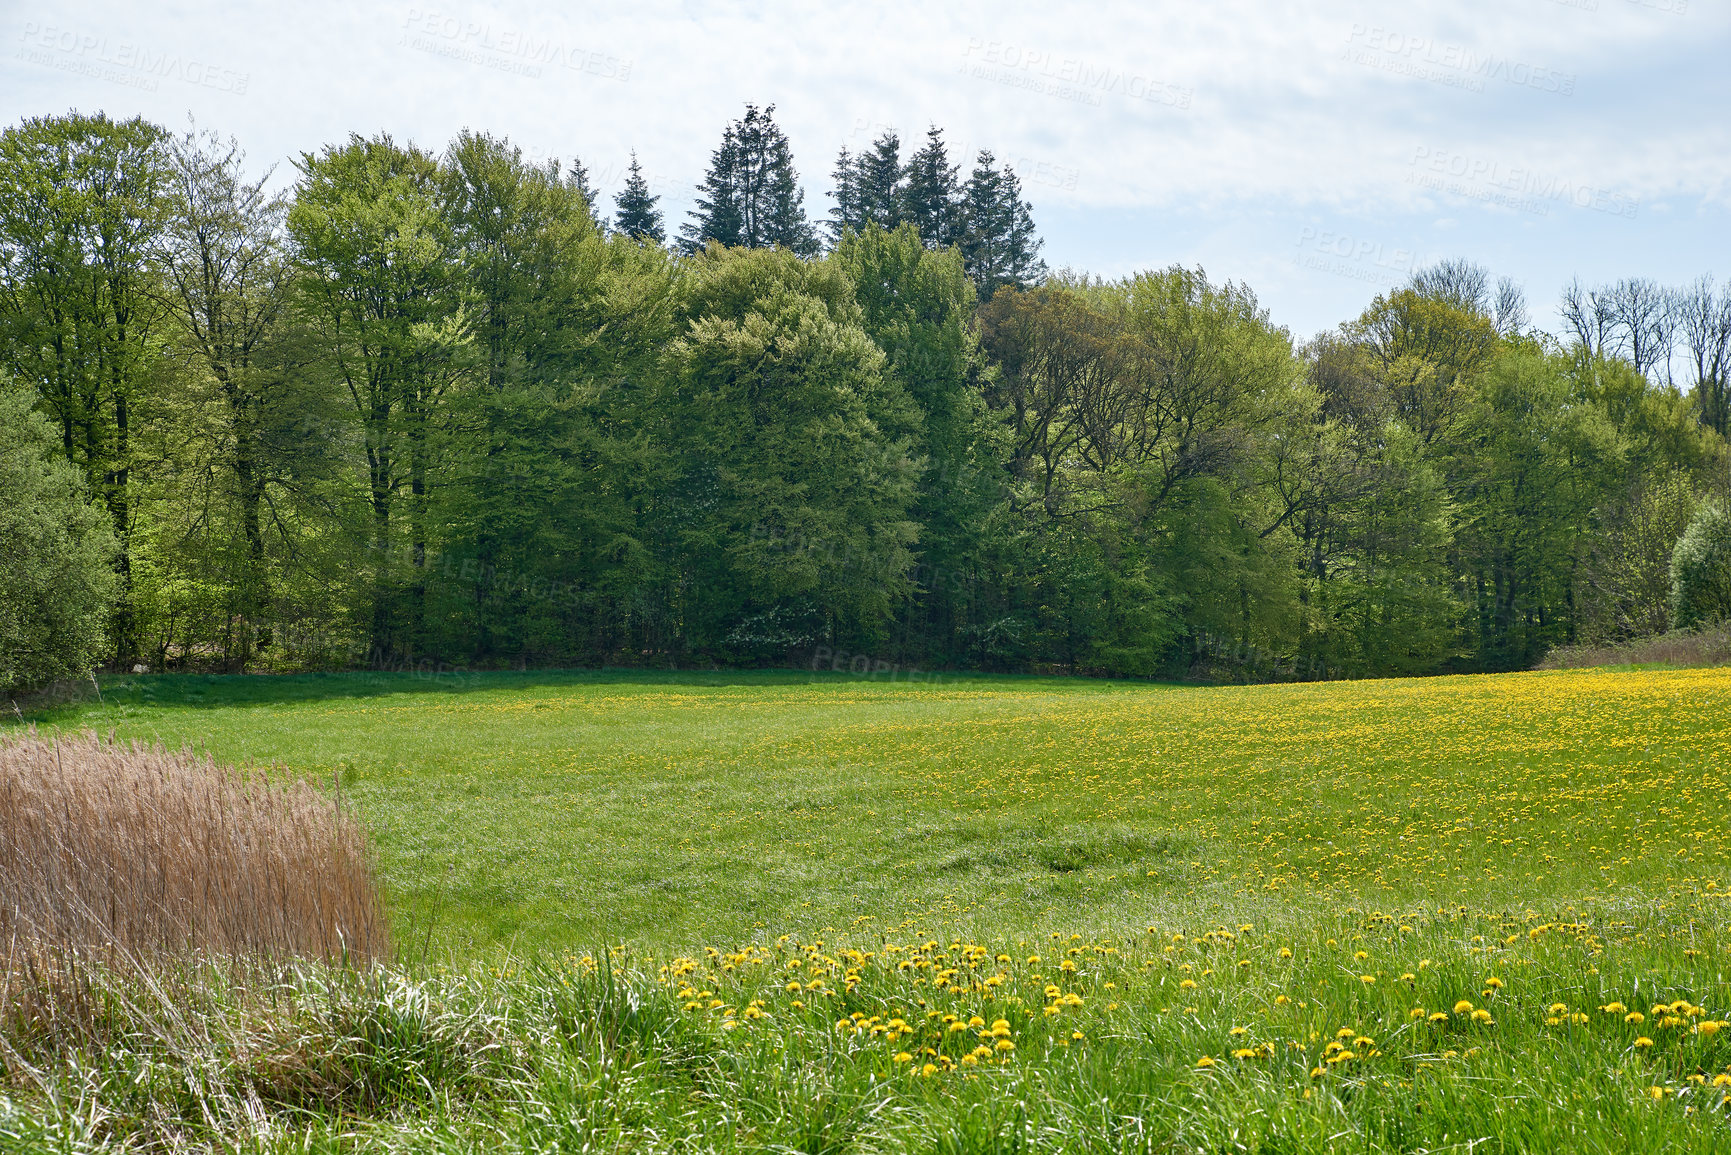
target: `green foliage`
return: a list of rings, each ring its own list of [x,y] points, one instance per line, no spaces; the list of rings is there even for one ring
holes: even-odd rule
[[[1246,287],[1213,284],[1199,271],[1176,268],[1109,283],[1049,284],[1026,294],[1002,290],[981,311],[982,345],[1001,371],[986,397],[1010,427],[1010,464],[1024,569],[1013,578],[1037,589],[1038,648],[1084,668],[1149,673],[1179,656],[1178,639],[1206,629],[1277,650],[1290,634],[1292,560],[1282,530],[1288,518],[1257,480],[1293,427],[1315,408],[1286,333],[1274,327]]]
[[[297,253],[299,306],[320,336],[321,366],[348,396],[363,437],[368,508],[365,567],[372,575],[370,649],[377,654],[412,654],[424,622],[429,502],[441,405],[469,336],[453,295],[452,229],[440,206],[437,163],[430,154],[382,135],[368,140],[354,134],[346,144],[303,156],[288,227]]]
[[[1047,270],[1037,253],[1044,243],[1037,237],[1032,218],[1032,206],[1022,198],[1020,179],[1009,164],[996,169],[993,153],[982,150],[975,159],[975,166],[961,192],[962,233],[959,242],[964,262],[981,298],[988,299],[1002,287],[1028,288],[1044,279]]]
[[[634,151],[622,191],[616,198],[615,230],[625,236],[659,245],[666,241],[662,213],[656,207],[657,196],[651,194]]]
[[[909,159],[903,196],[902,219],[916,228],[923,241],[930,247],[946,248],[960,243],[965,235],[958,166],[950,164],[941,129],[934,125],[928,129],[925,142]]]
[[[647,396],[672,333],[672,268],[666,254],[623,233],[605,241],[582,217],[568,188],[529,164],[506,142],[466,133],[449,150],[442,175],[444,206],[462,269],[463,308],[483,352],[449,396],[440,447],[445,467],[430,501],[441,541],[428,573],[429,613],[420,648],[481,661],[603,660],[630,642],[616,609],[658,576],[644,534],[641,502],[664,480],[660,452],[639,436],[650,419]]]
[[[0,139],[0,351],[13,378],[30,385],[117,530],[121,591],[105,661],[200,669],[804,663],[820,645],[876,664],[1236,679],[1503,669],[1530,664],[1552,645],[1619,640],[1669,623],[1669,542],[1696,495],[1720,495],[1731,452],[1695,397],[1650,380],[1591,330],[1570,350],[1527,332],[1519,290],[1465,261],[1444,261],[1298,352],[1246,288],[1174,268],[1109,281],[1046,273],[1015,173],[981,153],[964,183],[935,126],[905,163],[893,132],[838,164],[832,252],[817,258],[787,140],[764,107],[726,128],[677,256],[662,249],[655,200],[634,163],[613,234],[599,226],[583,166],[535,165],[510,140],[464,131],[441,152],[358,135],[303,156],[295,189],[272,197],[231,140],[75,114],[22,121]],[[1718,374],[1720,298],[1699,285],[1681,319],[1698,374]]]
[[[0,329],[7,369],[40,392],[42,408],[58,427],[64,452],[108,508],[119,547],[115,560],[121,583],[112,629],[114,650],[123,661],[139,652],[140,627],[131,591],[135,511],[134,469],[147,384],[157,371],[154,247],[169,214],[169,171],[161,129],[138,118],[124,121],[75,113],[28,119],[0,133]]]
[[[966,326],[974,304],[972,287],[956,251],[927,249],[911,224],[889,233],[875,226],[843,236],[831,259],[846,271],[863,314],[862,326],[887,357],[886,373],[904,388],[921,413],[912,453],[923,464],[910,516],[920,528],[914,592],[902,612],[905,657],[951,664],[967,659],[957,644],[980,610],[969,576],[977,574],[995,533],[994,520],[1004,485],[1001,430],[990,414],[975,383],[983,368],[976,341]]]
[[[704,594],[685,609],[693,644],[762,660],[835,636],[872,638],[905,590],[916,528],[906,517],[918,472],[913,454],[921,423],[919,410],[862,327],[864,319],[843,269],[833,262],[807,263],[785,250],[711,250],[689,270],[680,290],[686,329],[669,351],[670,373],[658,407],[673,460],[668,532],[687,586]]]
[[[787,139],[773,119],[774,104],[761,109],[748,103],[744,117],[726,126],[721,144],[712,155],[691,219],[681,230],[681,248],[695,254],[711,243],[727,246],[760,247],[780,246],[805,257],[815,254],[818,242],[804,212],[803,196]]]
[[[33,410],[30,392],[0,389],[0,505],[0,540],[5,543],[5,558],[0,560],[0,692],[34,687],[57,678],[80,676],[90,671],[105,650],[107,623],[118,581],[112,565],[117,546],[108,517],[92,503],[81,473],[59,455],[56,437],[46,418]]]
[[[1671,565],[1676,545],[1692,519],[1699,501],[1688,475],[1680,471],[1665,475],[1639,477],[1630,492],[1600,508],[1597,532],[1586,553],[1580,640],[1583,644],[1598,645],[1666,634],[1671,624],[1672,594]]]
[[[1709,501],[1701,505],[1677,542],[1671,560],[1672,615],[1677,627],[1687,629],[1731,619],[1731,507],[1720,501]]]

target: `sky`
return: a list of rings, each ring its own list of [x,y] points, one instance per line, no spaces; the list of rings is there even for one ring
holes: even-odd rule
[[[1731,0],[1318,0],[1303,4],[1153,0],[1092,6],[996,2],[851,4],[662,2],[616,3],[122,3],[115,0],[0,1],[0,107],[8,121],[78,108],[237,136],[253,165],[292,182],[295,158],[359,131],[440,148],[463,127],[509,137],[534,159],[581,157],[609,209],[634,149],[673,228],[684,221],[711,150],[748,102],[772,105],[792,144],[813,218],[827,214],[834,156],[896,130],[909,154],[932,124],[943,128],[955,160],[989,149],[1018,170],[1051,266],[1111,277],[1179,263],[1250,285],[1275,320],[1301,340],[1352,318],[1374,297],[1434,260],[1464,256],[1526,287],[1535,323],[1554,330],[1561,286],[1638,275],[1674,284],[1731,269]]]

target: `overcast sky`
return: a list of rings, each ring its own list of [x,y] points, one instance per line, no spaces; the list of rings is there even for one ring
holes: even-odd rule
[[[535,157],[581,155],[608,206],[633,148],[676,227],[724,125],[749,102],[772,104],[793,145],[814,219],[826,214],[833,156],[893,127],[910,149],[934,122],[957,150],[992,149],[1020,171],[1050,263],[1111,276],[1179,262],[1250,284],[1277,319],[1301,338],[1349,318],[1421,262],[1464,255],[1525,284],[1538,322],[1555,327],[1554,303],[1563,282],[1643,275],[1674,282],[1731,271],[1731,6],[1729,0],[1325,0],[1304,4],[1140,0],[1091,14],[1079,6],[1013,3],[671,3],[227,4],[0,0],[9,47],[0,74],[7,118],[77,109],[206,126],[239,136],[252,161],[292,180],[291,158],[358,130],[440,146],[464,126],[508,136]]]

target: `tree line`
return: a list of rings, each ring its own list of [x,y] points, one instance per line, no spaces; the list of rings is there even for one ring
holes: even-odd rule
[[[1427,269],[1335,330],[1298,343],[1243,286],[1179,266],[1112,280],[1048,271],[1014,171],[982,152],[964,181],[936,127],[905,162],[894,133],[836,161],[829,219],[813,223],[775,110],[748,106],[712,153],[695,210],[673,243],[636,158],[608,215],[580,163],[533,165],[507,140],[465,131],[439,153],[380,134],[302,154],[292,187],[277,195],[231,140],[80,113],[24,120],[0,133],[0,476],[8,491],[0,614],[0,683],[30,684],[97,660],[119,668],[250,670],[382,666],[773,666],[843,651],[882,666],[1169,676],[1328,676],[1520,668],[1559,643],[1622,638],[1673,626],[1672,553],[1692,521],[1706,587],[1720,579],[1710,517],[1727,490],[1731,293],[1706,280],[1676,291],[1636,280],[1564,291],[1562,340],[1533,328],[1519,289],[1462,260]],[[1685,620],[1722,613],[1712,595],[1681,606]]]

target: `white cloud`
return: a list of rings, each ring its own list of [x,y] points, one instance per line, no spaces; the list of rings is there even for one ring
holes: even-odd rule
[[[463,126],[509,135],[537,157],[581,155],[603,185],[615,185],[634,147],[677,223],[722,126],[749,101],[776,104],[808,185],[808,207],[821,216],[834,152],[893,124],[911,142],[936,121],[955,143],[1015,160],[1049,237],[1048,260],[1110,272],[1177,259],[1201,261],[1229,276],[1267,277],[1266,296],[1308,329],[1370,295],[1377,281],[1292,268],[1289,250],[1304,227],[1386,238],[1384,249],[1427,250],[1439,238],[1543,285],[1595,253],[1648,260],[1622,270],[1669,277],[1724,253],[1731,145],[1721,77],[1731,11],[1703,0],[1506,0],[1502,2],[1142,3],[1100,11],[1026,3],[852,5],[675,3],[566,7],[543,3],[468,3],[147,6],[103,0],[12,6],[0,76],[7,107],[28,114],[94,107],[182,125],[186,116],[238,136],[261,164],[380,128],[437,147]]]

